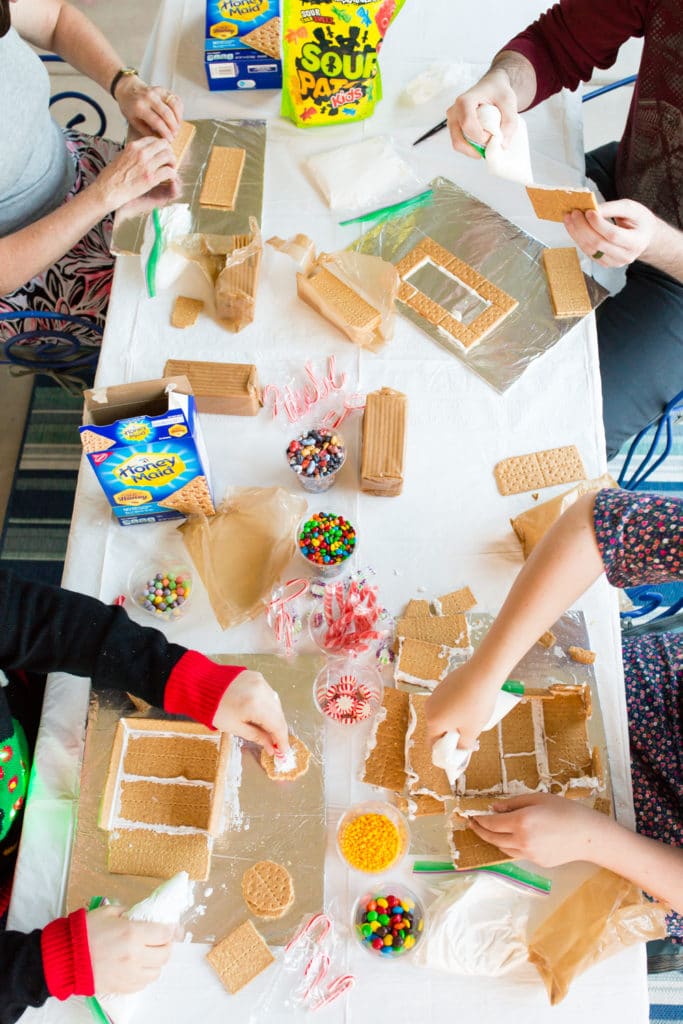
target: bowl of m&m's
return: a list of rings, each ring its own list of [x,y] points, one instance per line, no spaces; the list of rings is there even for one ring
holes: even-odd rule
[[[321,493],[333,486],[337,475],[345,462],[346,449],[342,436],[330,429],[321,427],[299,435],[287,445],[286,456],[289,467],[296,474],[299,484],[308,492]]]
[[[296,538],[297,550],[308,566],[321,577],[334,577],[346,568],[348,561],[357,549],[357,534],[353,525],[341,514],[330,512],[316,512],[311,514],[298,525]]]
[[[174,560],[167,560],[162,557],[157,561],[137,566],[131,572],[129,582],[129,592],[135,604],[157,620],[170,621],[178,618],[185,613],[192,594],[193,584],[192,573],[188,566]]]
[[[356,902],[353,910],[352,925],[356,937],[363,948],[372,955],[388,959],[393,959],[407,955],[419,944],[425,932],[425,913],[421,900],[402,883],[383,882],[371,889],[366,890]]]
[[[410,836],[407,821],[394,805],[381,801],[366,801],[348,809],[338,823],[336,836],[338,852],[350,868],[365,874],[380,874],[397,866],[407,853],[410,845]]]

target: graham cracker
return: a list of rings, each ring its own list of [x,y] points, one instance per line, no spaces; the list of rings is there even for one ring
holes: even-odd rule
[[[501,788],[502,780],[502,770],[498,729],[494,728],[480,734],[479,739],[479,748],[474,751],[464,774],[464,789],[467,794],[493,790]]]
[[[540,778],[535,754],[521,754],[517,755],[505,755],[504,763],[507,787],[512,787],[516,784],[521,784],[527,789],[535,790],[539,786]]]
[[[179,128],[171,144],[172,149],[176,160],[176,169],[180,166],[190,146],[196,132],[196,126],[188,121],[181,121]]]
[[[575,481],[585,479],[586,473],[579,452],[574,444],[562,447],[540,451],[503,460],[493,468],[499,492],[503,495],[509,495]]]
[[[215,944],[207,955],[207,959],[230,994],[236,994],[274,962],[275,958],[264,940],[251,921],[247,921]]]
[[[499,288],[473,268],[430,238],[425,237],[395,266],[402,282],[410,287],[414,287],[408,276],[428,261],[455,278],[482,298],[488,305],[482,312],[466,325],[448,310],[418,290],[413,293],[399,292],[399,298],[428,322],[444,332],[468,349],[477,344],[518,306],[517,300]]]
[[[441,814],[445,814],[445,802],[426,794],[411,794],[411,797],[404,796],[396,798],[396,805],[399,810],[411,819]]]
[[[403,490],[406,434],[407,399],[404,394],[387,387],[367,394],[363,419],[360,485],[363,492],[381,496],[398,496]]]
[[[135,828],[127,829],[118,827],[108,835],[108,870],[113,873],[169,879],[182,870],[186,870],[192,880],[206,880],[208,876],[212,841],[208,831],[181,833],[170,831],[157,831],[151,828]]]
[[[281,24],[280,17],[274,17],[240,38],[240,43],[249,45],[254,49],[264,53],[272,58],[277,60],[281,58]]]
[[[546,274],[551,301],[555,318],[571,318],[584,316],[592,312],[592,305],[576,249],[572,247],[545,249],[542,254],[544,269]]]
[[[397,621],[395,631],[397,636],[421,640],[434,644],[444,645],[450,647],[469,647],[469,634],[467,621],[462,613],[457,615],[427,616],[416,616],[401,618]]]
[[[572,660],[578,663],[585,664],[592,664],[596,661],[596,656],[595,652],[576,646],[569,646],[567,652]]]
[[[472,592],[468,585],[457,590],[441,596],[435,602],[438,615],[448,616],[466,612],[472,609],[478,603]]]
[[[261,407],[261,393],[256,366],[252,364],[221,363],[183,360],[168,360],[165,365],[164,376],[183,374],[189,379],[195,398],[197,409],[201,412],[228,415],[239,415],[252,416],[257,414]]]
[[[239,189],[246,153],[244,148],[214,146],[211,151],[200,195],[200,206],[204,207],[231,211],[235,210],[237,196]]]
[[[233,235],[231,253],[226,255],[226,265],[219,273],[214,289],[217,317],[233,330],[238,331],[253,321],[255,313],[255,299],[259,279],[262,249],[260,234]],[[239,261],[235,254],[239,250],[248,250],[248,254],[243,253]],[[250,227],[257,229],[257,225],[250,220]],[[231,265],[227,265],[232,259]]]
[[[80,437],[83,448],[86,454],[92,454],[107,450],[116,444],[116,440],[108,438],[90,429],[80,430]]]
[[[326,268],[322,266],[310,277],[297,273],[297,293],[301,299],[340,326],[340,323],[360,331],[375,331],[381,323],[381,314],[348,285]]]
[[[537,643],[546,649],[550,649],[556,642],[556,638],[555,634],[551,631],[547,631],[542,634],[542,636],[538,639]]]
[[[183,777],[189,780],[213,781],[218,767],[219,757],[219,748],[217,743],[211,740],[179,735],[130,735],[123,761],[123,771],[128,775],[162,778],[171,778]]]
[[[187,484],[173,492],[164,499],[158,502],[160,506],[176,510],[187,516],[202,514],[208,516],[215,515],[215,509],[206,477],[200,474]]]
[[[177,296],[174,303],[171,318],[171,326],[178,328],[183,329],[195,324],[204,305],[203,301],[183,296]]]
[[[395,679],[407,682],[416,682],[432,688],[443,679],[448,670],[449,658],[445,646],[411,638],[400,639],[399,654],[395,668]]]
[[[590,713],[586,698],[587,687],[565,687],[561,700],[548,700],[543,702],[543,721],[546,739],[548,766],[552,778],[551,791],[556,791],[573,780],[590,774],[593,766],[592,753],[589,746],[586,728],[586,720]]]
[[[294,902],[294,888],[291,876],[284,866],[275,862],[267,860],[257,862],[245,871],[242,877],[242,895],[250,911],[257,916],[268,919],[276,919],[282,917]]]
[[[277,771],[275,765],[275,758],[262,749],[260,756],[260,764],[270,779],[277,781],[293,781],[307,772],[310,763],[311,753],[302,741],[293,734],[289,734],[289,744],[295,755],[295,767],[288,771]]]
[[[397,294],[397,298],[405,302],[406,302],[417,293],[417,289],[413,285],[401,280]]]
[[[182,783],[164,783],[146,779],[127,780],[123,779],[121,783],[119,813],[120,817],[132,822],[208,829],[210,820],[212,788],[206,785]]]
[[[372,785],[402,793],[406,785],[405,756],[405,739],[409,718],[409,695],[396,689],[384,688],[382,706],[375,720],[374,733],[374,744],[366,756],[362,781]]]
[[[597,210],[597,204],[595,196],[590,188],[563,188],[527,185],[526,190],[532,204],[535,213],[538,218],[558,222],[562,222],[567,214],[575,210]]]
[[[430,605],[428,601],[424,599],[411,599],[408,603],[404,611],[403,616],[404,618],[430,616]]]
[[[504,853],[498,847],[479,838],[468,826],[467,818],[459,814],[456,809],[450,819],[451,832],[449,838],[455,866],[459,870],[467,870],[477,867],[499,864],[512,860],[512,857]],[[483,814],[490,812],[490,799],[480,806],[473,806],[471,801],[459,801],[462,810],[478,810]]]
[[[408,789],[411,794],[424,794],[435,798],[452,796],[452,791],[446,772],[433,764],[431,756],[431,739],[429,735],[425,707],[428,696],[424,694],[410,694],[409,699],[410,715],[405,744],[408,781]]]
[[[531,700],[526,700],[518,703],[503,719],[501,723],[501,731],[502,745],[506,755],[535,754],[535,735]]]

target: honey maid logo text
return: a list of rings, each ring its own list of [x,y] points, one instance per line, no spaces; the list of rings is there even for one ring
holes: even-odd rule
[[[152,453],[140,453],[129,457],[113,470],[113,475],[124,485],[143,485],[151,487],[162,487],[186,472],[186,466],[182,459],[170,452],[156,454]]]

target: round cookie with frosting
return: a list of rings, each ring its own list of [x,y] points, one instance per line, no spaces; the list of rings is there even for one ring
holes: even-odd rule
[[[260,761],[261,765],[269,778],[278,781],[292,781],[305,774],[308,769],[311,755],[310,751],[300,739],[292,734],[289,734],[290,749],[286,755],[280,757],[268,754],[265,750],[261,750]]]

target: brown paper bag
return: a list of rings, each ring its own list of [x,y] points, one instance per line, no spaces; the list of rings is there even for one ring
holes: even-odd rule
[[[583,481],[569,491],[524,512],[509,521],[522,546],[525,558],[528,558],[532,550],[555,522],[578,498],[589,492],[597,491],[606,488],[618,486],[609,474],[604,474],[600,477],[592,480]]]
[[[223,630],[253,618],[262,611],[275,585],[281,578],[296,549],[295,531],[307,508],[307,500],[276,487],[267,489],[255,488],[238,490],[226,500],[213,517],[196,516],[189,519],[179,528],[187,548],[207,590],[216,617]]]
[[[575,891],[537,928],[529,943],[529,961],[537,967],[546,987],[552,1006],[561,1001],[566,995],[572,981],[589,967],[631,945],[664,937],[666,933],[665,918],[670,909],[662,904],[649,902],[635,884],[605,869],[600,869]]]

